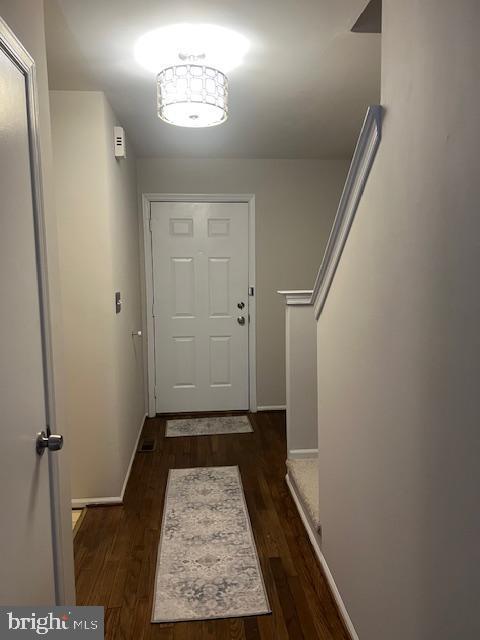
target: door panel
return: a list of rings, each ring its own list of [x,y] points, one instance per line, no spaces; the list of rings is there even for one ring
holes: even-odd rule
[[[230,309],[230,258],[209,258],[208,265],[209,312],[210,317],[228,317]]]
[[[195,305],[194,294],[195,287],[194,282],[194,263],[193,258],[172,258],[171,265],[171,281],[170,285],[173,297],[173,302],[172,309],[174,318],[187,317],[193,318]]]
[[[176,374],[173,380],[173,384],[174,388],[192,388],[196,386],[197,380],[195,362],[196,346],[194,337],[177,337],[173,336],[174,352],[174,357],[176,364]]]
[[[155,344],[156,412],[173,412],[248,409],[248,205],[244,203],[157,203],[151,203],[151,230],[153,273]],[[237,323],[237,316],[245,317],[245,325]],[[236,305],[241,302],[245,305],[241,311]]]
[[[0,48],[0,296],[0,397],[2,444],[0,451],[0,499],[1,509],[0,546],[2,550],[2,578],[0,582],[0,605],[52,605],[55,600],[48,455],[38,456],[35,449],[35,433],[46,428],[46,414],[41,321],[30,164],[25,76],[5,52]]]
[[[210,384],[212,387],[231,386],[231,349],[232,345],[231,336],[210,336]]]

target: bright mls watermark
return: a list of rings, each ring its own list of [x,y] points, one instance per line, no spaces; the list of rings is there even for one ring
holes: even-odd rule
[[[0,640],[7,638],[37,638],[41,637],[70,638],[74,635],[82,637],[87,636],[92,640],[99,640],[104,638],[104,607],[91,606],[87,607],[8,607],[2,606],[0,610]]]

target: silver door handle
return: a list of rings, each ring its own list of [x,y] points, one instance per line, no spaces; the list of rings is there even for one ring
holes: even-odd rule
[[[139,331],[132,331],[132,336],[137,336],[141,337],[142,336],[142,332],[141,330]]]
[[[57,451],[63,448],[63,436],[61,435],[52,434],[48,436],[45,431],[40,431],[42,432],[37,433],[36,444],[36,450],[39,455],[43,455],[44,452],[47,448],[51,451]]]
[[[238,324],[243,325],[245,324],[245,318],[244,316],[241,316],[237,317],[237,320]]]

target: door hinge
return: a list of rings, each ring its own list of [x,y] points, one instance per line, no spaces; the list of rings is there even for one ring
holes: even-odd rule
[[[152,231],[152,219],[150,214],[149,221],[149,230],[151,234]]]
[[[250,296],[254,296],[254,287],[249,287],[248,291],[248,295]]]

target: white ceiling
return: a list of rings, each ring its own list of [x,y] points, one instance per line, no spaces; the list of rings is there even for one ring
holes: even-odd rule
[[[350,29],[367,4],[367,0],[188,0],[174,0],[167,3],[160,0],[46,0],[47,47],[51,89],[104,90],[140,156],[288,158],[344,157],[351,155],[367,106],[379,101],[380,71],[380,36],[376,34],[351,33]],[[230,118],[224,125],[206,129],[183,129],[163,123],[156,115],[155,76],[138,66],[133,57],[134,43],[140,35],[154,28],[180,22],[212,23],[234,29],[250,39],[251,47],[243,65],[230,73]]]

